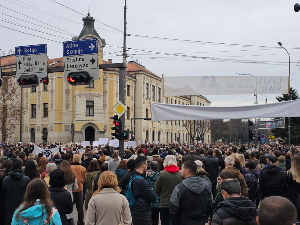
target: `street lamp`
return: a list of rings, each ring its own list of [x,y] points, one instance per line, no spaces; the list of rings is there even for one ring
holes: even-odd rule
[[[133,120],[139,120],[137,119],[146,120],[151,120],[151,118],[131,118],[131,129],[130,133],[131,135],[131,139],[129,140],[133,141],[134,140],[133,137],[132,123]]]
[[[289,57],[289,73],[288,77],[289,75],[288,80],[288,97],[290,94],[290,55],[286,48],[283,47],[281,42],[278,42],[278,45],[286,51]],[[291,131],[290,116],[289,118],[288,132],[289,134],[289,150],[290,148],[291,132]],[[292,100],[292,96],[291,94],[291,98]]]

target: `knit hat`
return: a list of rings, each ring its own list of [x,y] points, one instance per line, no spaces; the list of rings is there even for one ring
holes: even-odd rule
[[[80,155],[78,154],[74,154],[73,157],[73,163],[80,163],[81,159]]]

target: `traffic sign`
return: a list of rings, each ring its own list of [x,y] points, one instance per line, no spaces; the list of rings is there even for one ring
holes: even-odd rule
[[[99,71],[98,52],[98,48],[97,39],[84,39],[86,40],[71,41],[63,42],[64,70],[64,79],[67,83],[67,79],[70,73],[79,72],[87,72],[91,79],[95,80],[99,79]],[[81,85],[78,83],[74,82],[74,85]]]
[[[18,83],[23,87],[38,86],[40,80],[47,76],[47,45],[45,44],[40,44],[42,45],[38,45],[20,46],[15,48],[16,62],[16,78]],[[23,85],[21,81],[27,79],[26,76],[30,76],[31,77],[36,75],[37,79],[33,79],[34,81],[33,83],[29,82],[28,81],[28,85]]]
[[[263,135],[262,133],[261,138],[264,139],[265,137],[264,133]]]
[[[119,102],[113,107],[113,111],[117,114],[119,118],[127,111],[127,107],[121,102]]]
[[[265,142],[265,138],[261,138],[261,143],[264,143]]]

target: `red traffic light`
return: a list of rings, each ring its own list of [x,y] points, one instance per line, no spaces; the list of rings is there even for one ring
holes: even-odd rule
[[[67,81],[72,85],[86,85],[90,83],[91,79],[91,77],[89,73],[84,71],[82,72],[73,72],[69,73],[67,77]]]
[[[39,80],[37,75],[23,75],[18,78],[17,83],[22,87],[32,87],[36,86],[35,87],[39,85]]]

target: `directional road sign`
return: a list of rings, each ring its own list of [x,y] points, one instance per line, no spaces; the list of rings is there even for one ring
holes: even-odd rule
[[[23,77],[35,75],[39,78],[39,80],[45,77],[47,77],[47,45],[45,44],[40,44],[42,45],[38,45],[20,46],[15,48],[16,62],[17,67],[16,68],[16,79],[18,80],[21,76]]]
[[[72,41],[68,41],[63,43],[64,68],[64,79],[66,82],[68,77],[69,73],[78,71],[79,72],[85,71],[89,73],[92,79],[95,80],[99,79],[99,71],[98,52],[98,48],[97,39],[84,39],[86,40]]]
[[[121,102],[119,102],[113,107],[113,111],[119,116],[119,118],[127,111],[127,107]]]

